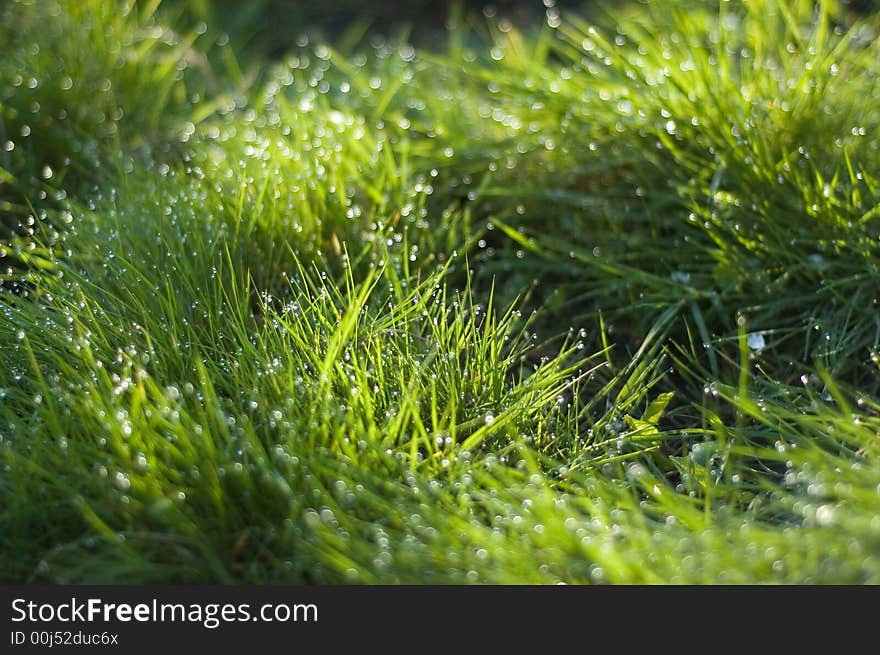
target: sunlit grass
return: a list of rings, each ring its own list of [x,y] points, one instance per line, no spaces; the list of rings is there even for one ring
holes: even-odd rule
[[[544,24],[517,29],[504,15],[460,20],[439,49],[348,34],[330,44],[295,33],[283,54],[240,42],[261,20],[245,12],[225,17],[233,38],[220,31],[217,8],[185,9],[176,3],[21,2],[6,5],[0,35],[0,266],[0,579],[12,581],[115,582],[496,583],[877,583],[880,579],[880,249],[877,16],[856,16],[835,2],[633,3],[587,22],[577,13],[548,8]]]

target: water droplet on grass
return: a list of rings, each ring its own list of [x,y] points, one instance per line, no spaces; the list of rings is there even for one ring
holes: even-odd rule
[[[113,482],[116,487],[122,491],[127,491],[130,489],[131,485],[130,481],[126,475],[121,472],[117,472],[114,476]]]
[[[748,347],[752,350],[758,351],[763,350],[766,346],[766,342],[763,334],[759,333],[752,333],[747,336],[747,343]]]

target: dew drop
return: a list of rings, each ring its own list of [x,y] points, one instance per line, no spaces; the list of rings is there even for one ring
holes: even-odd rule
[[[766,344],[764,336],[760,333],[752,333],[747,336],[747,343],[748,347],[752,350],[759,351],[765,348]]]

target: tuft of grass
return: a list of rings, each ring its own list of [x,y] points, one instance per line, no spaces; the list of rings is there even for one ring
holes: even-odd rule
[[[507,17],[453,18],[445,46],[428,48],[351,31],[338,39],[285,42],[258,17],[224,13],[224,3],[15,2],[3,7],[0,47],[0,227],[0,579],[17,582],[574,583],[877,583],[880,578],[880,386],[878,136],[878,15],[835,2],[645,2],[589,14],[549,7],[541,23],[518,28]]]

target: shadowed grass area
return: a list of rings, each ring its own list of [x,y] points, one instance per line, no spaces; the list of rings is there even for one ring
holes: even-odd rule
[[[837,2],[645,2],[586,13],[543,7],[542,22],[517,27],[503,12],[462,19],[426,46],[349,32],[336,40],[284,38],[264,25],[272,13],[223,15],[222,3],[18,2],[5,5],[0,33],[0,238],[0,579],[17,582],[584,583],[877,583],[880,579],[880,216],[878,212],[880,17]]]

